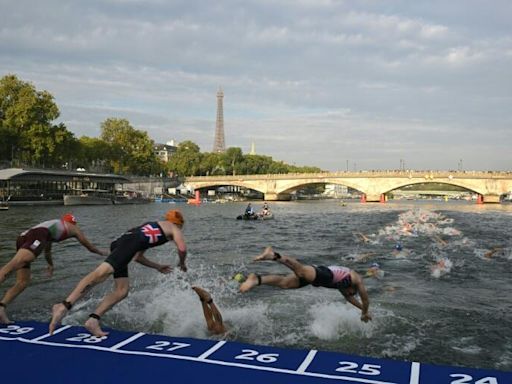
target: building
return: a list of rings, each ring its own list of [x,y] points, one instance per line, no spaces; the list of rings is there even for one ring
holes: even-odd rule
[[[93,191],[100,191],[114,195],[116,190],[121,188],[123,184],[129,181],[126,177],[112,174],[99,174],[84,172],[38,169],[9,168],[0,170],[0,200],[5,200],[9,199],[9,204],[63,204],[64,195],[80,195],[84,190]]]
[[[176,145],[174,140],[170,140],[172,141],[169,141],[165,144],[155,144],[154,147],[154,152],[157,157],[166,164],[170,159],[170,158],[177,150],[177,145]]]

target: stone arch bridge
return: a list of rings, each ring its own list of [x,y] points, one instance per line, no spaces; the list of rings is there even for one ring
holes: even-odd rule
[[[512,192],[512,172],[472,171],[367,171],[349,172],[288,174],[239,175],[229,176],[209,176],[187,177],[184,183],[187,187],[197,190],[210,187],[227,186],[237,186],[254,190],[263,193],[266,201],[290,200],[290,193],[307,185],[320,183],[333,184],[340,184],[359,191],[363,194],[363,201],[374,202],[383,201],[386,194],[394,190],[405,186],[422,183],[442,183],[461,187],[478,194],[480,202],[489,203],[500,203],[500,196]]]

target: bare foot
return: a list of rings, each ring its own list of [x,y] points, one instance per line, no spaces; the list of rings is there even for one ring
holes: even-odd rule
[[[205,302],[209,302],[211,300],[211,296],[208,292],[201,288],[196,286],[193,286],[192,288],[197,294],[201,300],[201,301]]]
[[[55,304],[52,308],[52,319],[49,325],[49,332],[51,336],[55,330],[55,329],[61,322],[61,321],[65,316],[67,312],[67,311],[66,307],[61,303],[57,303],[59,304]]]
[[[97,337],[107,336],[110,333],[102,331],[98,320],[91,317],[86,321],[86,322],[84,326],[91,334]]]
[[[10,321],[6,314],[5,307],[0,306],[0,324],[10,324],[14,322]]]
[[[269,247],[265,248],[264,252],[254,258],[253,261],[273,260],[275,259],[275,255],[273,250],[272,247]]]
[[[258,278],[256,274],[252,273],[250,274],[249,274],[247,278],[240,286],[240,292],[244,293],[250,290],[254,287],[258,285]]]

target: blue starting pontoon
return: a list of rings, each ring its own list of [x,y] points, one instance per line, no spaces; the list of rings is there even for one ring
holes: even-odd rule
[[[70,383],[222,383],[265,384],[269,383],[288,384],[340,383],[395,384],[512,384],[512,373],[498,371],[433,365],[356,356],[313,350],[295,350],[214,340],[206,340],[110,330],[110,335],[103,337],[91,336],[84,328],[66,325],[58,328],[52,337],[48,333],[48,324],[37,322],[20,322],[13,324],[0,326],[0,357],[2,382],[33,383],[37,382]]]

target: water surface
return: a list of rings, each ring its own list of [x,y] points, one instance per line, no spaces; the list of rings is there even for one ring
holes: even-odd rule
[[[86,235],[92,242],[104,248],[125,230],[146,221],[161,218],[166,210],[174,206],[182,210],[187,220],[184,231],[189,249],[188,264],[190,272],[164,275],[135,263],[130,264],[131,289],[129,297],[104,316],[103,325],[113,328],[188,337],[207,338],[200,302],[189,286],[199,285],[209,290],[232,330],[231,340],[303,349],[309,348],[430,363],[512,370],[512,258],[510,232],[512,205],[478,205],[467,202],[391,202],[384,204],[349,203],[345,206],[333,201],[270,203],[276,220],[252,222],[234,220],[246,208],[243,203],[205,204],[201,206],[175,205],[158,203],[134,206],[71,207]],[[365,325],[359,319],[360,311],[348,304],[336,290],[308,287],[297,290],[283,290],[272,287],[259,287],[246,294],[239,293],[237,283],[228,279],[236,272],[289,273],[284,266],[271,262],[251,263],[251,258],[271,244],[279,252],[296,257],[305,263],[348,266],[364,274],[371,263],[378,262],[385,273],[382,279],[366,278],[373,321]],[[83,276],[94,268],[103,258],[90,253],[73,239],[54,245],[55,274],[51,280],[45,277],[45,262],[42,256],[32,264],[33,283],[8,309],[12,319],[49,321],[51,304],[62,300]],[[13,207],[8,211],[0,212],[0,263],[4,265],[14,253],[16,236],[26,228],[69,211],[70,207]],[[110,280],[96,288],[83,300],[78,303],[63,323],[81,325],[113,284]],[[176,248],[165,245],[148,251],[146,256],[162,263],[177,264]],[[494,246],[504,247],[489,259],[484,254]],[[441,259],[445,259],[445,269],[430,269]],[[13,281],[11,277],[0,289],[1,295]],[[398,240],[403,246],[401,253],[393,250]],[[358,231],[369,240],[364,242]]]

